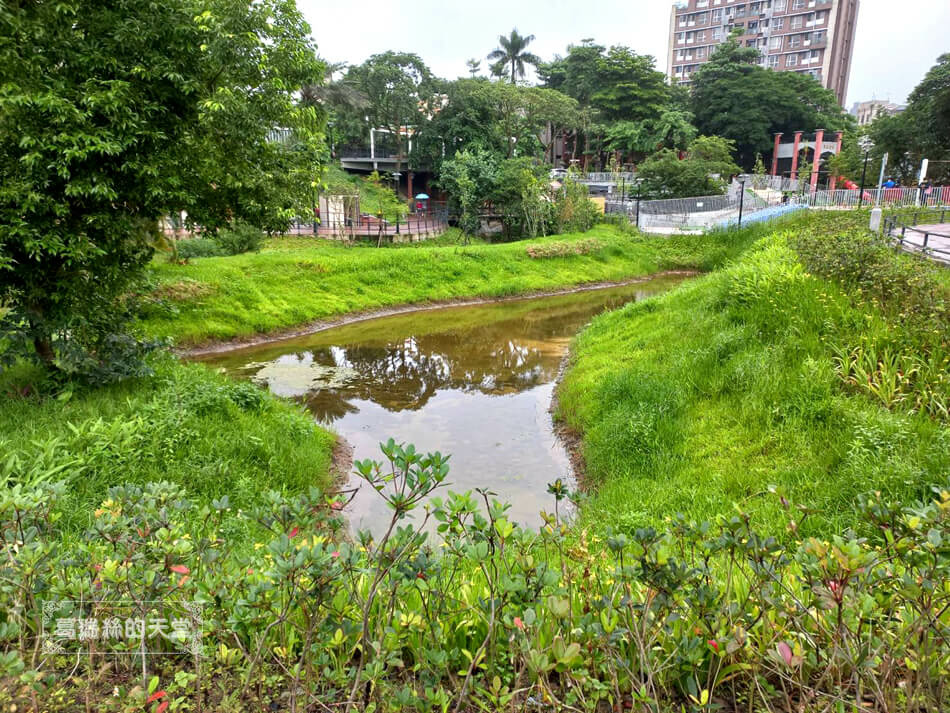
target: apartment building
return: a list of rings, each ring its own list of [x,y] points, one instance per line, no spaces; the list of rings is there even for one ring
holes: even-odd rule
[[[672,6],[667,72],[671,82],[689,86],[693,73],[706,61],[716,47],[734,32],[740,33],[739,39],[743,46],[756,48],[761,52],[761,65],[778,71],[791,71],[810,74],[834,92],[839,102],[843,105],[847,91],[859,5],[859,0],[684,0]]]
[[[856,117],[859,126],[865,126],[871,123],[880,115],[892,115],[900,113],[906,109],[906,105],[899,105],[889,101],[873,99],[869,101],[855,103],[851,109],[850,113]]]

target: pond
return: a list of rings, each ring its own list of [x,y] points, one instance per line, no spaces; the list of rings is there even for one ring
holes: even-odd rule
[[[572,479],[567,451],[555,434],[549,409],[559,370],[572,338],[597,314],[666,291],[685,279],[680,275],[666,275],[628,285],[553,296],[508,300],[471,306],[451,306],[365,320],[303,336],[201,357],[202,361],[266,386],[275,394],[296,400],[352,445],[354,458],[382,460],[378,445],[391,437],[399,442],[415,444],[417,450],[450,453],[450,488],[459,492],[482,487],[512,505],[510,517],[523,525],[538,526],[541,522],[539,511],[554,509],[545,486],[558,478]],[[363,486],[346,509],[353,527],[376,529],[389,519],[384,503],[372,489]]]

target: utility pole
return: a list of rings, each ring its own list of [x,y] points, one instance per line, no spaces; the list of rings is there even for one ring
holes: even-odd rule
[[[859,196],[858,209],[861,209],[863,205],[863,198],[867,169],[869,158],[869,152],[865,152],[862,174],[860,185]]]

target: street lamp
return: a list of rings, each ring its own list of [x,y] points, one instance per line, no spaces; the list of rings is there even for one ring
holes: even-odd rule
[[[394,182],[394,190],[398,203],[398,198],[399,180],[402,174],[397,171],[390,174]],[[399,215],[397,211],[396,218],[396,235],[400,234]]]
[[[862,151],[864,151],[864,158],[862,174],[860,185],[858,209],[860,209],[863,205],[863,197],[870,151],[873,147],[873,141],[867,136],[863,136],[859,141],[859,145]]]

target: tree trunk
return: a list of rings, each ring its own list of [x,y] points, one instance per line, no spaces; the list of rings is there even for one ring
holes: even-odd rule
[[[48,336],[44,337],[38,336],[34,338],[34,348],[43,365],[49,369],[55,368],[55,353],[53,349],[51,340]]]

